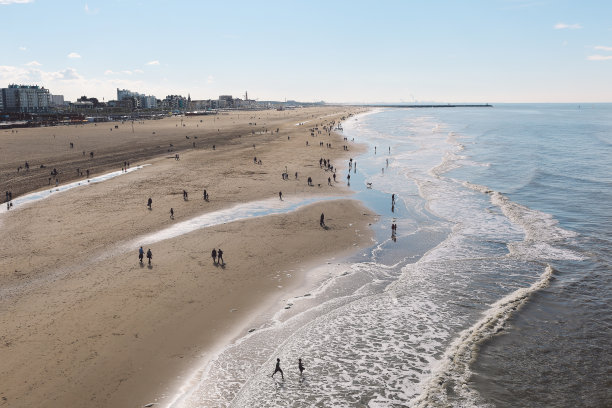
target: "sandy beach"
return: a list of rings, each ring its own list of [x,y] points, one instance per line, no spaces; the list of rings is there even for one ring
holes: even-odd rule
[[[350,197],[343,172],[336,172],[337,182],[327,183],[332,174],[319,166],[319,158],[330,159],[334,167],[344,168],[349,157],[358,153],[360,147],[342,139],[342,135],[325,131],[322,127],[358,111],[352,108],[329,107],[278,111],[235,112],[216,116],[178,117],[142,122],[88,124],[81,126],[10,130],[0,133],[0,191],[13,191],[13,199],[29,192],[54,188],[55,175],[50,182],[50,170],[58,169],[58,184],[83,179],[83,186],[0,213],[1,238],[0,257],[0,406],[74,407],[138,407],[161,398],[176,384],[178,377],[217,348],[248,331],[250,322],[260,311],[279,306],[290,291],[303,286],[309,266],[349,252],[372,241],[368,227],[377,217]],[[194,218],[258,200],[279,200],[279,191],[287,201],[310,197],[334,197],[289,212],[217,224],[158,242],[139,243],[153,252],[152,266],[138,264],[137,243],[141,238]],[[80,173],[89,169],[91,177],[120,169],[129,161],[131,166],[150,165],[101,183],[91,184]],[[223,248],[225,265],[213,264],[211,249]],[[325,213],[326,229],[319,227],[319,214]],[[28,161],[30,170],[17,169]],[[209,202],[202,198],[204,188],[209,195]],[[152,210],[147,209],[147,199],[152,198]]]

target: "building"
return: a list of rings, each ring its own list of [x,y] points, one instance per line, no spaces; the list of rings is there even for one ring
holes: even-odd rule
[[[73,109],[78,110],[93,110],[95,106],[93,102],[88,100],[79,100],[77,101],[70,104],[70,105]]]
[[[146,109],[150,109],[157,108],[157,100],[155,96],[150,95],[148,96],[143,96],[142,99],[141,103],[142,107]]]
[[[218,99],[218,107],[222,109],[225,108],[230,108],[234,107],[232,95],[220,95]]]
[[[133,101],[133,105],[135,109],[139,108],[150,109],[157,108],[157,100],[155,96],[142,94],[125,89],[121,89],[117,88],[117,100],[120,101],[130,99]]]
[[[185,97],[178,95],[168,95],[162,102],[162,108],[167,109],[174,111],[183,111],[187,109],[187,105],[188,101]]]
[[[2,109],[6,112],[32,113],[45,112],[49,110],[50,102],[50,94],[48,90],[43,87],[40,87],[36,85],[20,85],[12,84],[7,87],[0,90],[2,103]]]
[[[57,106],[61,106],[65,105],[64,95],[50,95],[50,106],[56,107]]]
[[[131,98],[139,95],[138,93],[130,91],[126,89],[121,89],[117,88],[117,100],[120,101],[124,99]]]
[[[126,110],[130,110],[130,111],[134,109],[134,102],[133,98],[127,98],[120,101],[114,100],[108,101],[107,106],[111,108],[118,108]]]
[[[210,99],[206,100],[192,100],[191,103],[191,108],[192,110],[201,111],[205,110],[210,109],[212,108],[212,104]]]

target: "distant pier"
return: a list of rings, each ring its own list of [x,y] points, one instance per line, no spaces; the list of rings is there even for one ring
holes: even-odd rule
[[[376,104],[370,105],[369,103],[365,105],[359,105],[359,106],[376,108],[374,107],[397,108],[471,108],[494,107],[490,104],[416,104],[410,105],[400,104],[394,105],[380,104]]]

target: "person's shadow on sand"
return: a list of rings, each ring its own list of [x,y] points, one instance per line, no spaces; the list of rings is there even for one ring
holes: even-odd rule
[[[153,269],[153,267],[150,263],[147,267],[149,268],[147,269],[151,269],[149,270]]]

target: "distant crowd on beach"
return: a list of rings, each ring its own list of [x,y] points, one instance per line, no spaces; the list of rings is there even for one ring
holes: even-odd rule
[[[327,178],[328,186],[333,186],[332,181],[332,177],[334,183],[337,182],[336,168],[332,164],[330,159],[321,157],[319,160],[319,167],[327,172],[333,173]],[[225,262],[223,258],[223,252],[221,248],[216,248],[211,251],[211,255],[214,265],[219,265],[225,267]],[[316,132],[320,135],[324,130],[329,136],[336,122],[334,121],[328,126],[322,126],[322,130],[319,130],[318,125],[310,129],[311,134],[314,138]],[[328,229],[325,223],[325,216],[322,212],[318,221],[321,228]],[[204,201],[208,202],[210,199],[208,191],[204,188],[202,196]],[[289,179],[289,173],[287,167],[281,175],[282,179],[288,181]],[[146,253],[149,266],[151,266],[152,252],[150,247]],[[144,250],[141,246],[139,252],[139,262],[143,265]],[[261,159],[254,155],[253,163],[257,165],[264,165]],[[152,211],[153,198],[149,197],[147,201],[147,208]],[[189,197],[188,191],[183,189],[182,195],[184,201],[188,201]],[[169,211],[171,221],[175,219],[175,211],[173,206]],[[356,170],[356,162],[351,158],[349,164],[349,173],[354,165]],[[307,177],[307,186],[314,186],[312,176]],[[283,201],[283,192],[279,190],[278,195],[280,201]],[[176,161],[180,161],[180,155],[177,153],[173,156]],[[124,172],[129,166],[129,162],[124,162]],[[298,181],[298,172],[294,172],[294,179]],[[324,147],[331,148],[331,143],[326,143]],[[348,150],[348,146],[344,146],[344,150]],[[253,150],[257,146],[253,143]],[[350,173],[348,178],[350,186]],[[319,146],[324,146],[322,141]],[[213,151],[217,147],[213,145]],[[276,129],[277,134],[280,129]],[[319,188],[322,185],[318,184]]]

